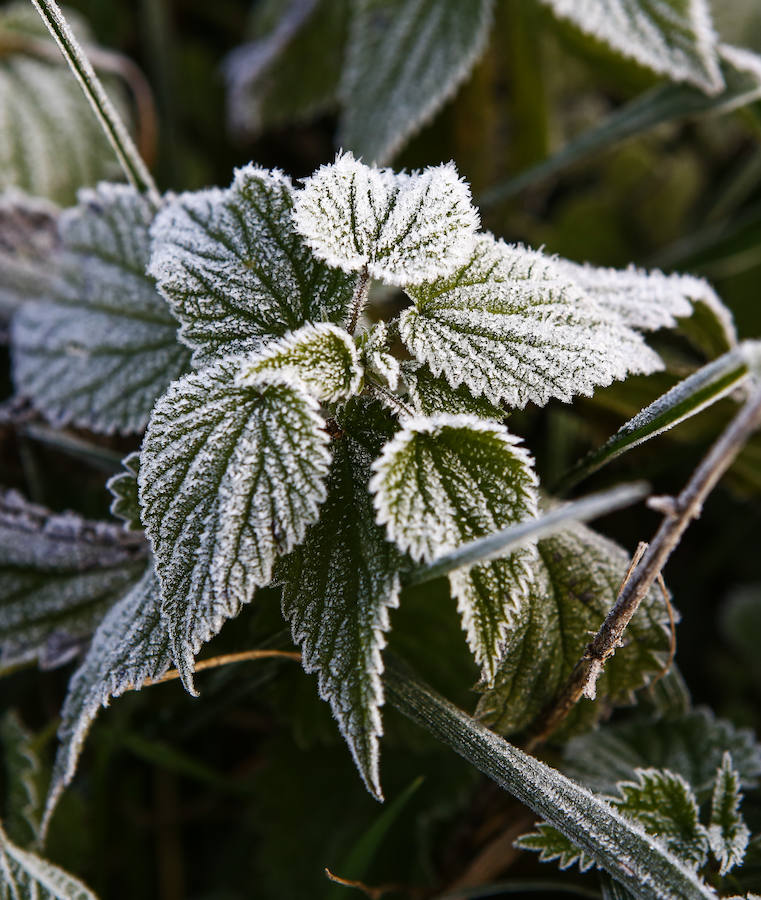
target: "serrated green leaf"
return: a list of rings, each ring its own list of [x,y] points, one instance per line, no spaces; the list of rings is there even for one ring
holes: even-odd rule
[[[417,560],[431,561],[466,542],[535,516],[537,481],[530,456],[502,425],[468,416],[441,415],[407,420],[373,465],[374,474],[370,484],[380,525],[385,525],[389,540]],[[528,595],[534,550],[531,546],[517,549],[508,556],[451,572],[449,578],[470,646],[486,680],[492,681],[508,630]]]
[[[570,21],[584,32],[609,45],[622,54],[674,81],[690,83],[710,95],[720,92],[724,86],[718,61],[718,39],[713,27],[709,0],[542,0],[558,16]]]
[[[123,471],[111,477],[105,485],[114,498],[110,507],[111,513],[124,522],[124,528],[128,531],[142,531],[143,527],[140,515],[140,509],[137,477],[139,472],[140,458],[139,451],[130,454],[122,460]]]
[[[515,842],[514,846],[520,849],[539,853],[539,861],[544,862],[557,861],[558,868],[562,870],[569,868],[577,864],[581,872],[587,872],[594,864],[594,859],[577,846],[568,838],[549,824],[542,822],[537,824],[535,831],[521,836]]]
[[[360,351],[360,357],[369,377],[378,381],[393,391],[397,389],[401,372],[401,367],[399,361],[390,351],[390,340],[389,329],[386,323],[381,321],[373,325],[371,329],[357,338],[357,344]]]
[[[471,203],[470,188],[459,178],[453,162],[409,174],[368,167],[349,153],[340,153],[333,164],[321,166],[315,174],[305,180],[303,191],[297,195],[294,211],[295,226],[317,257],[347,272],[368,271],[371,276],[393,285],[416,284],[453,272],[469,259],[479,218]]]
[[[138,690],[148,679],[160,677],[170,666],[170,649],[167,628],[162,616],[158,578],[151,562],[140,580],[107,614],[95,633],[89,650],[81,666],[72,676],[61,713],[61,723],[58,734],[60,742],[55,761],[48,794],[42,828],[44,834],[63,790],[72,780],[85,738],[101,706],[107,706],[110,699],[133,689]]]
[[[493,0],[411,0],[360,0],[354,8],[341,86],[343,111],[339,127],[339,145],[362,156],[369,162],[383,163],[389,160],[407,140],[433,117],[464,81],[485,49],[492,20]]]
[[[681,775],[692,787],[701,803],[710,797],[713,790],[717,768],[721,765],[724,753],[730,752],[743,787],[755,787],[761,774],[761,748],[750,730],[735,728],[729,721],[718,719],[707,709],[697,709],[680,716],[667,718],[640,718],[620,724],[603,726],[596,732],[574,738],[566,745],[564,768],[569,774],[595,791],[612,794],[618,781],[629,779],[635,769],[651,767],[666,768]]]
[[[734,867],[742,864],[750,837],[750,832],[739,810],[742,795],[740,791],[740,776],[733,767],[731,753],[725,752],[718,770],[712,797],[711,814],[708,835],[711,850],[720,867],[720,875],[724,875]]]
[[[182,325],[179,336],[194,350],[193,362],[199,366],[212,362],[217,357],[261,348],[263,338],[283,335],[311,321],[343,321],[353,292],[353,279],[315,260],[292,224],[294,190],[290,179],[277,170],[269,171],[250,165],[237,170],[230,188],[182,194],[168,203],[158,215],[152,229],[154,250],[149,268]]]
[[[33,746],[33,736],[24,726],[14,710],[8,710],[0,721],[0,739],[3,751],[6,791],[2,818],[9,837],[19,846],[28,847],[38,840],[40,826],[41,800],[38,782],[41,768],[37,752]]]
[[[149,229],[153,215],[151,204],[131,187],[102,184],[95,189],[80,192],[78,205],[60,215],[60,231],[64,252],[59,259],[53,295],[42,302],[25,304],[16,315],[12,332],[14,375],[17,392],[30,398],[36,407],[57,427],[70,423],[103,433],[142,431],[155,400],[188,366],[189,354],[176,338],[177,323],[145,270],[149,257]]]
[[[155,406],[142,447],[138,481],[143,522],[153,546],[175,661],[187,688],[192,691],[193,656],[244,604],[250,602],[256,589],[270,582],[275,559],[297,545],[319,514],[319,505],[325,498],[325,479],[329,465],[328,437],[315,400],[296,382],[277,372],[275,380],[240,386],[235,383],[246,357],[228,357],[175,383]]]
[[[508,414],[482,396],[474,397],[466,385],[461,385],[457,388],[452,388],[445,378],[434,376],[428,367],[415,362],[406,362],[402,367],[404,382],[408,390],[408,398],[417,413],[424,416],[431,416],[441,413],[456,415],[471,415],[493,420],[503,420]]]
[[[386,643],[384,635],[389,629],[389,609],[398,606],[400,556],[376,523],[367,485],[373,455],[351,424],[357,413],[341,417],[342,435],[334,443],[334,457],[328,481],[328,495],[322,509],[319,522],[308,531],[304,544],[290,556],[284,566],[283,612],[292,629],[294,640],[301,645],[305,670],[318,673],[320,695],[329,702],[367,788],[377,799],[382,799],[378,762],[378,740],[382,732],[380,709],[383,701],[381,652]]]
[[[474,396],[484,396],[493,403],[523,408],[529,401],[543,406],[553,396],[567,402],[576,394],[591,394],[595,388],[632,373],[648,373],[663,367],[658,356],[644,343],[641,337],[588,297],[556,267],[554,261],[524,247],[507,245],[489,235],[479,237],[470,260],[450,278],[406,290],[416,304],[402,313],[399,323],[400,336],[411,353],[437,376],[443,375],[454,389],[464,384]]]
[[[276,340],[268,342],[262,351],[247,358],[236,381],[239,386],[260,383],[262,373],[283,372],[297,378],[308,391],[321,401],[332,402],[347,398],[359,392],[363,373],[355,343],[346,331],[328,323],[320,323],[316,325],[307,325]]]
[[[81,882],[58,867],[36,855],[20,848],[10,841],[0,826],[0,900],[97,900],[96,896]]]
[[[139,578],[145,563],[147,547],[139,537],[126,535],[119,527],[106,523],[87,521],[71,513],[57,514],[27,502],[13,491],[0,495],[0,671],[37,660],[43,669],[62,665],[78,653],[111,605]]]
[[[554,697],[582,655],[591,637],[599,628],[616,599],[629,562],[628,554],[619,545],[582,525],[575,526],[538,542],[539,557],[529,598],[522,608],[507,639],[503,659],[497,674],[494,688],[482,694],[477,710],[478,718],[502,734],[523,730]],[[651,590],[628,626],[623,645],[607,663],[597,683],[597,698],[610,703],[629,703],[633,693],[661,670],[669,648],[668,613],[659,590]],[[565,727],[570,730],[587,725],[598,715],[599,705],[583,699],[572,712]]]

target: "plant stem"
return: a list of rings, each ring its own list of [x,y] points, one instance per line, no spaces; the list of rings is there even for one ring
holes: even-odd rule
[[[351,303],[351,309],[347,325],[347,331],[354,336],[361,313],[367,301],[369,290],[369,273],[366,265],[364,266],[358,276],[354,292]]]
[[[301,661],[301,653],[294,651],[283,651],[272,649],[260,649],[222,655],[199,661],[195,666],[195,672],[201,671],[239,662],[267,658],[284,658]],[[146,680],[143,686],[151,686],[180,678],[180,673],[175,669],[171,669],[159,677]]]
[[[157,207],[160,203],[160,194],[127,129],[107,95],[92,65],[68,25],[55,0],[30,0],[53,36],[91,104],[116,154],[128,180],[136,189],[146,194],[153,205]]]
[[[531,738],[527,746],[530,751],[555,731],[582,696],[593,696],[596,682],[606,662],[620,645],[626,627],[659,575],[692,520],[699,517],[704,501],[731,464],[749,437],[761,424],[761,388],[757,388],[708,453],[677,498],[653,498],[650,505],[664,512],[664,518],[641,561],[629,580],[624,583],[615,604],[552,704],[539,716],[531,731]]]

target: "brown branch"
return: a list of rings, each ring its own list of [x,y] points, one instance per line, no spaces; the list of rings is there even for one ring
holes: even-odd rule
[[[252,650],[216,656],[197,662],[195,668],[196,672],[218,667],[238,662],[267,658],[285,658],[301,661],[301,653],[294,651],[283,651],[271,649],[272,650]],[[180,675],[176,669],[171,669],[159,677],[146,680],[143,686],[151,686],[180,678]]]
[[[700,516],[704,501],[734,460],[749,437],[761,424],[761,388],[756,388],[744,406],[724,431],[695,471],[680,495],[675,498],[654,498],[656,508],[664,513],[664,519],[635,571],[622,588],[613,607],[556,698],[539,716],[531,730],[531,735],[527,747],[530,751],[549,737],[563,721],[582,696],[594,696],[595,686],[606,662],[620,645],[625,629],[639,606],[660,574],[665,564],[691,522]]]
[[[375,887],[369,886],[358,880],[345,879],[335,874],[325,867],[324,872],[328,879],[332,882],[346,887],[355,888],[363,892],[371,900],[380,900],[386,893],[402,891],[407,892],[405,886],[392,884]]]

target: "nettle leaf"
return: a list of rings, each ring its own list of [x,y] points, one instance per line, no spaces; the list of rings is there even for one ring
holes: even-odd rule
[[[256,588],[270,583],[274,561],[302,541],[307,527],[318,519],[320,503],[325,499],[325,480],[330,462],[329,439],[315,399],[298,382],[282,373],[242,386],[235,383],[247,358],[229,357],[176,382],[155,406],[143,443],[138,480],[143,521],[154,550],[175,661],[187,688],[193,692],[191,675],[194,655],[243,604],[251,601]]]
[[[110,507],[111,513],[116,517],[123,520],[125,531],[142,531],[143,527],[140,515],[140,510],[137,478],[140,464],[140,452],[135,452],[122,459],[122,465],[125,471],[112,476],[106,483],[107,488],[114,498]]]
[[[470,260],[451,277],[406,290],[416,304],[403,312],[398,323],[401,337],[410,352],[436,375],[445,377],[453,389],[463,385],[476,396],[482,395],[495,404],[523,407],[530,401],[541,406],[554,397],[568,402],[574,394],[591,394],[595,388],[632,373],[648,373],[663,368],[659,357],[645,344],[641,337],[588,297],[543,254],[495,240],[490,234],[479,237]]]
[[[261,383],[261,373],[282,372],[296,377],[310,393],[320,400],[330,402],[346,399],[360,391],[363,373],[355,343],[347,332],[331,324],[320,323],[316,325],[308,325],[277,340],[268,342],[262,351],[246,359],[237,380],[237,384],[244,387],[249,384]]]
[[[538,542],[538,560],[529,597],[520,610],[507,639],[494,687],[481,695],[476,714],[479,719],[502,734],[509,734],[526,728],[539,712],[553,699],[581,656],[592,635],[597,631],[615,601],[629,563],[629,556],[618,544],[580,524]],[[607,663],[597,683],[597,698],[603,703],[626,703],[632,701],[632,693],[661,671],[669,650],[669,616],[663,599],[658,589],[652,589],[627,627],[624,644]],[[585,700],[578,704],[567,720],[566,730],[587,726],[599,715],[599,705]]]
[[[381,652],[386,643],[384,635],[389,629],[389,609],[398,606],[400,556],[376,522],[368,487],[371,463],[384,428],[368,441],[357,422],[359,416],[378,414],[363,403],[355,403],[339,416],[340,435],[333,442],[333,461],[328,480],[328,496],[322,508],[319,522],[309,529],[304,544],[295,550],[284,565],[283,614],[291,625],[295,642],[301,645],[305,670],[318,673],[320,695],[329,702],[367,788],[377,799],[382,799],[378,765],[378,740],[382,732],[380,709],[383,703]]]
[[[237,170],[229,189],[212,189],[179,195],[160,211],[153,226],[153,253],[149,269],[182,325],[179,336],[194,350],[193,362],[200,367],[217,357],[260,348],[264,337],[284,335],[308,322],[320,320],[338,322],[344,320],[354,287],[352,278],[315,260],[292,224],[294,192],[290,179],[277,170],[269,171],[250,165]]]
[[[594,860],[588,854],[555,828],[545,822],[541,822],[536,825],[536,831],[521,836],[515,841],[514,846],[519,849],[538,852],[540,862],[547,862],[556,861],[559,869],[564,870],[578,864],[580,872],[586,872],[595,865]]]
[[[339,144],[372,161],[383,163],[395,154],[411,135],[421,129],[456,92],[484,51],[492,22],[493,0],[475,0],[465,3],[453,0],[361,0],[355,6],[349,37],[341,87],[343,112],[339,128]]]
[[[108,609],[139,577],[145,563],[147,547],[139,537],[126,535],[119,527],[106,523],[86,521],[71,513],[59,515],[27,502],[13,491],[0,495],[0,671],[37,660],[43,669],[62,665],[78,653]]]
[[[597,792],[612,793],[618,781],[630,779],[634,770],[639,767],[667,768],[683,777],[692,787],[701,803],[710,797],[714,787],[716,771],[722,764],[724,753],[729,751],[743,787],[755,787],[761,774],[761,748],[750,730],[735,728],[729,721],[718,719],[707,709],[696,709],[677,717],[644,719],[640,718],[619,724],[604,726],[592,733],[574,738],[565,746],[565,770],[573,777]]]
[[[52,295],[43,302],[23,305],[16,316],[12,330],[14,376],[17,392],[29,397],[37,408],[56,426],[73,424],[103,433],[140,431],[145,425],[154,402],[187,367],[190,354],[176,339],[177,323],[145,270],[149,259],[149,228],[154,214],[148,201],[129,186],[102,184],[95,189],[80,192],[77,206],[60,214],[60,230],[63,249]]]
[[[457,388],[452,388],[445,378],[433,375],[427,366],[413,361],[403,363],[402,369],[404,381],[408,391],[408,400],[417,413],[424,416],[430,416],[440,413],[448,413],[454,415],[473,415],[481,418],[501,420],[507,416],[506,412],[482,396],[474,397],[466,385],[461,385]]]
[[[429,562],[464,543],[536,515],[536,480],[531,458],[503,426],[473,417],[442,414],[432,417],[407,420],[373,465],[374,474],[370,484],[379,524],[386,526],[388,538],[416,560]],[[476,564],[468,569],[459,569],[448,575],[470,646],[486,680],[492,681],[508,630],[528,595],[534,548],[524,546],[504,558]]]
[[[149,679],[159,678],[169,667],[171,659],[168,630],[161,614],[159,582],[151,562],[138,583],[109,611],[95,633],[89,650],[81,666],[71,678],[67,695],[61,711],[61,723],[58,733],[60,742],[53,769],[42,828],[44,834],[62,791],[72,780],[86,735],[101,706],[107,706],[110,698],[119,696],[129,690],[138,689]]]
[[[24,726],[14,710],[8,710],[0,721],[0,740],[3,750],[6,791],[3,807],[3,820],[10,838],[22,847],[31,846],[39,837],[41,800],[38,781],[41,773],[41,767],[37,752],[33,745],[33,736]]]
[[[674,81],[691,83],[708,94],[720,93],[724,85],[718,59],[717,37],[713,28],[709,0],[541,0],[560,17],[570,21],[584,32],[612,47],[623,55]]]
[[[733,768],[731,755],[727,751],[718,770],[712,798],[711,815],[708,836],[711,851],[719,864],[722,876],[738,865],[742,864],[750,838],[750,832],[739,809],[742,798],[739,773]]]
[[[297,196],[294,212],[294,224],[318,258],[347,272],[367,271],[373,277],[394,285],[418,284],[454,270],[469,258],[479,217],[471,202],[470,188],[459,177],[453,163],[427,168],[421,172],[409,174],[368,167],[348,153],[340,153],[333,164],[321,166],[315,174],[305,180],[303,191]]]
[[[372,326],[370,330],[358,338],[358,344],[361,354],[361,359],[367,373],[371,378],[381,382],[393,391],[397,389],[401,372],[401,366],[396,357],[390,352],[389,345],[391,340],[387,324],[382,321]]]
[[[4,830],[0,826],[0,900],[61,900],[97,900],[96,896],[81,882],[58,867],[36,855],[20,848],[10,841]]]

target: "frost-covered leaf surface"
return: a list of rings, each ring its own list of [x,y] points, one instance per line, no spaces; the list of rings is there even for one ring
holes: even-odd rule
[[[377,163],[387,162],[411,136],[430,120],[466,79],[485,48],[492,19],[493,0],[470,0],[464,3],[459,0],[360,0],[355,5],[341,87],[343,110],[339,128],[339,145]]]
[[[719,66],[717,41],[708,0],[541,0],[559,16],[570,21],[584,32],[609,45],[622,54],[674,81],[693,84],[708,94],[718,93],[724,86]]]
[[[111,514],[123,521],[125,529],[129,531],[141,531],[143,527],[141,522],[137,479],[139,470],[140,456],[139,451],[128,455],[122,461],[123,471],[111,477],[105,485],[114,498],[110,507]]]
[[[723,757],[721,765],[718,770],[712,798],[710,822],[708,830],[708,838],[711,850],[720,867],[720,874],[724,875],[736,866],[742,864],[750,837],[750,832],[739,809],[742,798],[739,775],[733,768],[731,754],[727,752]]]
[[[240,357],[228,357],[175,383],[154,409],[142,447],[139,482],[142,518],[153,546],[176,664],[190,689],[193,655],[245,603],[250,602],[256,589],[270,582],[275,559],[297,545],[319,514],[330,460],[327,435],[315,400],[296,382],[277,372],[274,380],[240,387],[234,383],[243,363]]]
[[[237,382],[241,386],[260,383],[262,372],[284,372],[297,378],[309,392],[322,401],[335,402],[358,393],[363,375],[356,346],[353,340],[346,331],[328,323],[320,323],[316,325],[307,325],[276,340],[268,342],[262,351],[248,358],[242,366]]]
[[[484,693],[479,702],[476,715],[489,726],[506,735],[525,728],[559,690],[614,603],[629,562],[628,554],[617,544],[583,525],[578,525],[538,542],[539,557],[529,598],[522,607],[507,638],[503,659],[497,674],[494,688]],[[661,670],[669,649],[668,614],[659,591],[652,589],[629,624],[624,644],[607,663],[597,685],[597,696],[610,702],[624,703],[630,701],[632,693]],[[597,705],[583,699],[569,716],[567,728],[574,729],[588,724],[597,715]]]
[[[453,389],[444,377],[433,375],[428,367],[415,362],[405,362],[402,367],[404,383],[408,392],[408,400],[417,413],[424,416],[430,416],[440,413],[448,413],[454,415],[473,415],[483,418],[500,420],[505,418],[506,413],[482,396],[474,396],[465,384]]]
[[[362,362],[369,376],[373,379],[380,382],[393,390],[397,389],[401,372],[400,363],[390,351],[389,345],[390,341],[389,330],[385,322],[380,321],[358,339]]]
[[[343,322],[353,290],[353,279],[316,261],[292,225],[293,189],[290,179],[277,170],[269,171],[250,165],[237,170],[231,187],[224,190],[215,188],[181,195],[170,201],[158,215],[153,227],[153,251],[150,269],[182,325],[180,336],[194,351],[194,362],[201,366],[222,355],[259,349],[264,337],[284,335],[308,322],[323,321]]]
[[[470,260],[451,277],[406,290],[416,304],[403,312],[399,325],[401,337],[412,354],[455,388],[464,385],[476,396],[483,395],[493,403],[521,407],[530,401],[542,406],[552,397],[568,401],[576,394],[591,394],[594,388],[635,373],[648,373],[663,367],[658,356],[644,342],[641,337],[589,297],[548,258],[533,250],[507,245],[486,234],[478,239]]]
[[[381,654],[389,626],[389,609],[398,605],[400,553],[386,540],[383,530],[377,525],[368,486],[371,462],[379,447],[378,437],[382,432],[371,435],[358,419],[383,414],[357,401],[338,419],[342,434],[334,440],[332,465],[328,481],[328,496],[322,508],[319,522],[311,527],[302,546],[296,549],[284,566],[283,613],[291,625],[294,639],[302,648],[304,668],[318,674],[320,695],[329,703],[369,791],[378,798],[382,798],[378,762],[378,740],[382,732],[380,708],[383,702]]]
[[[36,841],[39,835],[41,807],[39,783],[41,767],[37,752],[33,745],[33,736],[25,727],[14,710],[8,710],[0,721],[0,734],[6,787],[3,805],[3,820],[8,837],[21,847],[28,847]]]
[[[64,251],[57,260],[58,271],[51,296],[44,301],[24,305],[16,316],[12,332],[14,375],[17,392],[30,398],[36,407],[55,425],[73,424],[106,433],[140,431],[145,425],[154,402],[188,366],[189,354],[176,338],[177,323],[146,271],[150,252],[149,226],[154,215],[148,202],[131,187],[101,183],[97,189],[80,192],[78,205],[60,215],[60,232]]]
[[[503,426],[473,417],[442,414],[433,417],[408,420],[402,430],[387,444],[373,467],[372,490],[379,524],[385,525],[389,539],[415,560],[429,562],[465,543],[536,515],[536,478],[530,456]],[[450,573],[449,578],[470,646],[487,682],[493,679],[507,631],[528,595],[535,552],[531,547],[515,550],[509,556]]]
[[[718,719],[707,709],[696,709],[680,716],[661,719],[640,719],[620,724],[603,726],[596,732],[574,738],[566,745],[564,771],[597,792],[612,793],[618,781],[630,779],[635,768],[666,768],[682,776],[692,787],[701,803],[711,796],[717,769],[722,765],[724,753],[729,751],[743,787],[756,787],[761,771],[761,748],[750,730],[735,728],[729,721]]]
[[[109,699],[132,689],[139,689],[149,678],[157,678],[170,667],[169,637],[161,613],[159,585],[153,565],[149,564],[141,579],[108,613],[95,633],[89,650],[81,666],[72,677],[61,713],[61,723],[58,734],[60,743],[56,757],[45,809],[44,832],[63,790],[73,777],[86,735],[100,707],[108,705]]]
[[[558,830],[543,822],[538,824],[535,831],[521,836],[514,844],[518,848],[539,853],[539,860],[543,862],[557,862],[558,868],[562,870],[567,869],[577,864],[581,872],[587,872],[594,864],[594,860]]]
[[[451,272],[469,259],[479,218],[471,202],[470,189],[459,177],[452,163],[408,174],[368,167],[349,153],[341,153],[333,164],[323,166],[307,180],[295,203],[294,223],[318,258],[347,272],[359,272],[366,268],[371,276],[394,285],[417,284]]]
[[[10,841],[4,830],[0,826],[0,900],[97,900],[96,896],[81,882],[58,867],[37,855],[22,849]]]
[[[44,669],[58,666],[71,659],[82,647],[109,608],[139,578],[145,563],[146,545],[139,537],[125,535],[121,528],[111,524],[86,521],[71,513],[55,514],[27,502],[12,491],[0,496],[0,670],[37,660]]]

